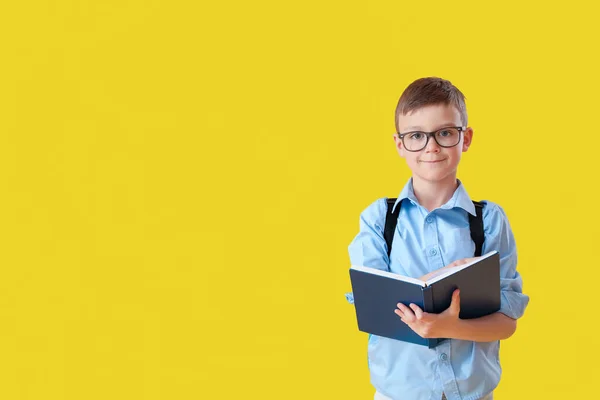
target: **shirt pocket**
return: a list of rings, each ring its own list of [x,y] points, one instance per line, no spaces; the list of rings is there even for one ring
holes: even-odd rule
[[[475,245],[472,239],[469,226],[465,226],[467,227],[451,229],[447,231],[443,234],[441,243],[444,256],[444,263],[447,265],[457,260],[474,256]]]

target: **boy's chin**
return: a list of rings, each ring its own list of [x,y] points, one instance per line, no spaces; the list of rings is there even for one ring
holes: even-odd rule
[[[445,181],[452,176],[452,172],[446,171],[441,170],[439,171],[421,171],[417,173],[412,173],[417,177],[422,180],[434,183],[435,182],[441,182]]]

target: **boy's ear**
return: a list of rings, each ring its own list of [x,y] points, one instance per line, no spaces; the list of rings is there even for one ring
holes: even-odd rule
[[[465,152],[468,150],[472,143],[473,135],[473,129],[469,127],[464,131],[463,136],[463,140],[462,151]]]
[[[394,143],[395,141],[396,148],[398,152],[401,157],[404,157],[404,150],[402,144],[402,140],[399,138],[397,133],[393,135]]]

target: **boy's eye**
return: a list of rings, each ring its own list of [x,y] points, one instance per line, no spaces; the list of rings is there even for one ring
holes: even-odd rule
[[[442,137],[449,137],[453,135],[453,132],[450,130],[442,130],[438,132],[438,135]]]
[[[409,139],[415,140],[419,140],[423,139],[424,135],[423,133],[419,132],[415,132],[410,134],[409,135]]]

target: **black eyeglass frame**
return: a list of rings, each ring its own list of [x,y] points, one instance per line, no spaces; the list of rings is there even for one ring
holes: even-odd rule
[[[401,134],[397,132],[398,137],[402,140],[402,143],[405,149],[410,152],[417,152],[421,151],[426,148],[431,137],[433,137],[435,141],[440,147],[445,148],[450,148],[454,147],[460,143],[461,135],[467,127],[448,126],[450,127],[444,127],[432,132],[412,131]],[[436,133],[447,129],[457,129],[459,132],[459,136],[456,144],[450,146],[446,146],[441,144],[437,141]],[[404,140],[405,135],[414,134],[417,133],[426,134],[426,140],[425,145],[421,148],[417,150],[409,150],[406,146]]]

